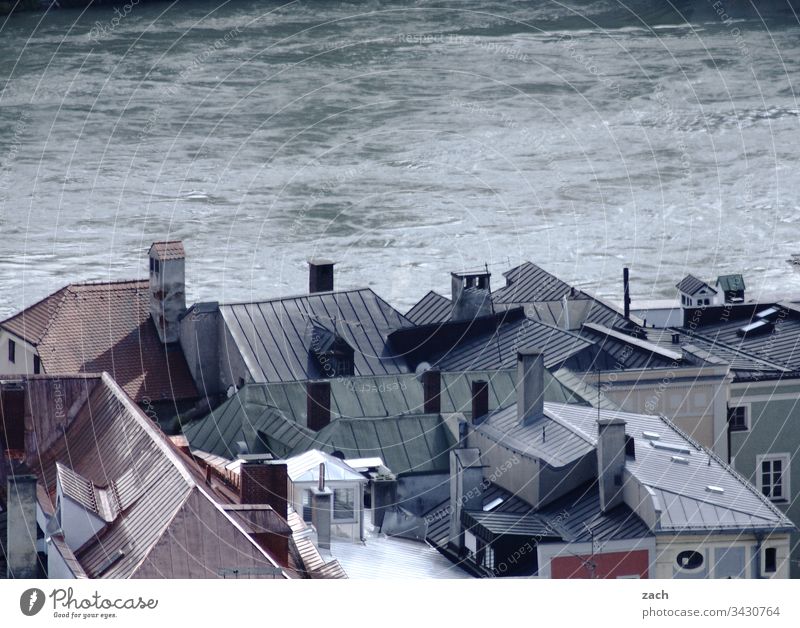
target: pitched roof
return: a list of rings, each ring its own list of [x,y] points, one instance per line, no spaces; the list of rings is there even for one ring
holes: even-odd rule
[[[119,508],[103,530],[74,552],[75,558],[89,578],[167,577],[174,578],[219,577],[225,568],[238,567],[243,575],[274,576],[276,564],[198,483],[170,442],[130,400],[107,374],[103,374],[60,437],[44,451],[28,451],[28,464],[37,474],[44,490],[45,510],[51,510],[57,498],[57,483],[67,487],[67,493],[93,512],[100,511],[96,495],[97,487],[113,487]],[[34,429],[41,431],[49,420],[45,411],[33,415]]]
[[[220,310],[226,325],[255,382],[280,382],[322,378],[324,374],[311,353],[314,324],[335,327],[342,338],[354,351],[354,369],[356,375],[380,375],[405,373],[409,370],[403,357],[394,353],[387,342],[388,335],[396,329],[413,326],[410,322],[370,289],[354,290],[281,298],[259,302],[221,305]]]
[[[162,345],[149,313],[149,281],[122,281],[116,282],[71,284],[1,323],[2,327],[37,347],[43,371],[52,374],[108,372],[137,403],[146,397],[153,401],[191,399],[198,395],[181,347]]]
[[[193,449],[232,459],[239,453],[237,443],[245,441],[251,453],[269,452],[281,457],[316,447],[332,451],[332,443],[346,441],[347,429],[340,433],[338,427],[330,427],[317,434],[305,427],[307,407],[306,384],[301,382],[268,384],[248,384],[205,417],[184,427],[184,432]],[[331,398],[332,426],[342,419],[370,418],[376,420],[407,415],[421,415],[424,411],[422,383],[412,374],[393,376],[353,378],[331,380]],[[459,412],[471,415],[471,381],[482,380],[489,384],[489,408],[493,409],[510,403],[516,399],[514,370],[442,373],[441,410],[444,414]],[[545,395],[548,400],[564,402],[582,402],[589,387],[584,387],[584,392],[577,392],[564,382],[563,374],[555,376],[546,371]],[[375,444],[373,431],[400,429],[396,426],[359,423],[354,435],[366,438],[356,438],[346,446],[351,449],[371,450]],[[407,465],[390,456],[399,469]]]
[[[149,255],[163,261],[184,259],[186,255],[182,241],[165,241],[161,242],[154,242],[149,250]]]
[[[636,457],[626,461],[626,468],[644,488],[643,503],[656,517],[655,531],[679,533],[714,530],[719,531],[765,529],[788,531],[793,529],[792,523],[765,497],[730,467],[691,439],[663,417],[589,408],[572,404],[545,403],[545,416],[529,426],[521,426],[516,419],[516,408],[505,408],[494,413],[476,429],[498,442],[504,442],[521,453],[540,458],[552,466],[560,467],[577,460],[595,449],[598,437],[597,419],[619,418],[626,422],[626,433],[634,439]],[[721,487],[723,492],[709,491],[708,486]],[[673,458],[677,453],[684,459],[678,462]],[[659,437],[654,440],[646,435],[655,433]],[[546,431],[546,439],[542,437],[543,427]]]
[[[423,325],[441,322],[449,320],[452,312],[452,301],[448,298],[433,291],[430,291],[405,314],[406,318],[417,325]]]
[[[688,275],[677,284],[676,287],[680,292],[692,296],[699,292],[700,290],[705,289],[716,295],[717,291],[707,283],[689,273]]]

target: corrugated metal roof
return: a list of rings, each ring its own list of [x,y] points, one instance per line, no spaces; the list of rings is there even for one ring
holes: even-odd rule
[[[462,514],[464,527],[469,530],[476,526],[488,531],[493,537],[508,536],[544,537],[561,538],[559,534],[550,526],[546,519],[535,513],[516,514],[503,512],[465,511]]]
[[[220,305],[222,316],[255,382],[282,382],[322,378],[324,374],[310,353],[312,346],[310,329],[316,323],[335,326],[341,336],[354,351],[354,367],[356,375],[380,375],[405,373],[409,371],[403,356],[394,354],[386,340],[393,330],[414,325],[369,289],[355,290],[291,297],[251,303]]]
[[[692,296],[704,288],[712,293],[716,294],[717,291],[707,283],[696,277],[691,274],[689,274],[677,284],[676,287],[680,292]]]
[[[423,325],[442,322],[450,319],[452,311],[452,303],[450,299],[431,290],[416,304],[406,313],[405,317],[416,325]]]

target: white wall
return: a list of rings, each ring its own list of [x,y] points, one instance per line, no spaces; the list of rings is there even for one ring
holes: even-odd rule
[[[0,375],[23,374],[32,374],[34,367],[34,357],[37,353],[36,348],[13,334],[3,329],[0,329]],[[8,343],[9,339],[13,340],[16,344],[15,363],[10,363],[8,359]]]

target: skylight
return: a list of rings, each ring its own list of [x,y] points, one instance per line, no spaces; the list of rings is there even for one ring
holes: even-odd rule
[[[500,497],[497,497],[484,505],[482,509],[485,512],[490,512],[504,502],[504,498]]]
[[[686,454],[691,454],[691,450],[688,446],[652,441],[651,442],[651,446],[657,449],[669,451]]]
[[[660,435],[658,433],[654,432],[647,431],[643,431],[642,434],[643,437],[651,441],[660,439]]]
[[[682,456],[676,455],[675,455],[671,457],[671,461],[676,463],[688,465],[689,461],[688,458]]]
[[[720,494],[724,493],[724,488],[717,486],[712,485],[708,485],[707,487],[706,485],[706,490],[713,493]]]

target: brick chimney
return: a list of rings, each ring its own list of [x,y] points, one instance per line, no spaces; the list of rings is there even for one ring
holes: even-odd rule
[[[625,432],[626,422],[619,418],[600,418],[598,422],[598,440],[597,445],[598,479],[600,495],[600,505],[603,512],[607,512],[623,502],[623,476],[627,450],[631,447],[628,443]]]
[[[22,462],[12,462],[7,485],[7,538],[2,539],[6,552],[7,578],[30,579],[39,577],[39,563],[36,545],[37,539],[37,522],[36,518],[37,500],[36,492],[37,479]]]
[[[441,374],[439,370],[434,369],[430,369],[422,373],[423,399],[423,412],[427,414],[437,414],[441,413]]]
[[[308,259],[309,269],[309,294],[324,292],[329,292],[334,290],[334,262],[330,260],[317,258]]]
[[[321,381],[313,382],[309,381],[306,385],[307,395],[307,427],[312,430],[319,431],[329,424],[331,419],[331,389],[329,381]]]
[[[488,382],[481,380],[474,380],[471,385],[471,401],[472,423],[476,425],[480,424],[486,417],[489,411],[489,391]]]
[[[153,242],[149,250],[149,273],[150,313],[162,343],[167,344],[180,341],[180,320],[186,309],[185,286],[185,251],[182,242],[178,241]]]
[[[240,500],[242,504],[259,505],[268,505],[284,519],[288,516],[288,483],[287,466],[285,462],[267,460],[247,461],[240,466]]]
[[[544,356],[542,352],[536,349],[523,349],[518,352],[517,369],[517,411],[519,421],[526,426],[544,416]]]

